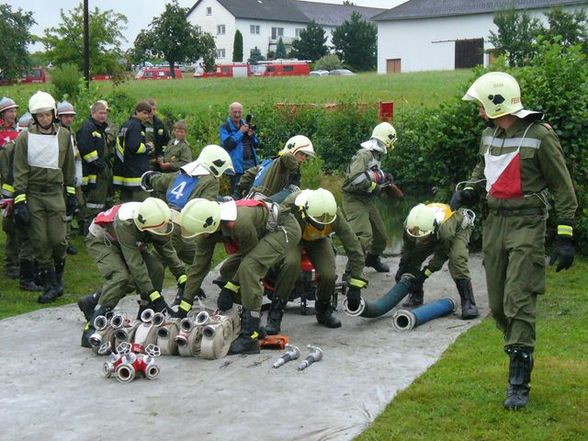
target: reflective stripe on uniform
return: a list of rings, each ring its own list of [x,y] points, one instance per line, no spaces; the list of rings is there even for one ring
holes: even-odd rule
[[[87,162],[92,162],[98,159],[98,152],[95,150],[83,156],[83,159]]]
[[[484,145],[492,147],[526,147],[530,148],[539,149],[541,144],[541,140],[534,138],[499,138],[491,136],[485,136],[482,141]]]

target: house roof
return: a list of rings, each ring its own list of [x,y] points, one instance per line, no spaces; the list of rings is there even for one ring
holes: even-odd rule
[[[580,5],[588,5],[588,1],[584,0],[409,0],[407,2],[386,11],[372,18],[375,21],[385,21],[419,19],[429,18],[492,13],[502,10],[506,10],[514,8],[518,10],[527,9],[536,9],[551,8],[557,6]]]
[[[381,8],[362,7],[351,5],[330,4],[304,1],[294,1],[300,11],[310,19],[321,25],[328,26],[339,26],[346,20],[350,19],[353,12],[358,12],[364,19],[368,20],[380,13],[386,10]]]
[[[321,25],[330,26],[338,26],[351,17],[353,12],[359,12],[366,20],[386,10],[385,9],[332,4],[292,0],[216,0],[236,18],[300,23],[309,23],[313,20]],[[198,0],[188,12],[189,16],[202,0]]]

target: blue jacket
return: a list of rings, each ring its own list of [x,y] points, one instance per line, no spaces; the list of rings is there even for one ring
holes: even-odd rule
[[[236,174],[241,174],[244,172],[243,167],[243,149],[244,151],[243,141],[244,135],[233,123],[229,116],[224,124],[220,125],[219,132],[220,142],[222,147],[227,150],[231,158]],[[259,164],[259,160],[257,154],[256,149],[259,145],[259,141],[255,133],[251,139],[251,148],[253,156],[255,160],[255,165]],[[241,124],[245,124],[245,120],[241,120]]]

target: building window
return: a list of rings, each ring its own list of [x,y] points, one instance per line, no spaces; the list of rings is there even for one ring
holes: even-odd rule
[[[304,28],[296,28],[295,30],[295,34],[296,38],[300,38],[302,31],[304,31]]]
[[[250,25],[250,33],[253,34],[260,34],[260,26],[258,25]]]
[[[272,27],[272,40],[276,40],[283,36],[284,28],[278,27]]]
[[[217,25],[217,35],[224,35],[226,31],[225,25]]]
[[[219,59],[224,59],[226,55],[225,49],[217,49],[216,52],[216,58]]]
[[[211,16],[212,14],[212,9],[211,7],[207,7],[206,10],[206,14],[207,16]]]

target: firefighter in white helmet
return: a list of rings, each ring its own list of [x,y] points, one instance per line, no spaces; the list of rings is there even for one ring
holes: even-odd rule
[[[340,210],[332,193],[324,188],[313,190],[306,189],[292,194],[285,199],[282,205],[293,213],[301,228],[302,236],[299,244],[288,252],[278,267],[278,273],[275,286],[276,290],[271,305],[266,330],[268,334],[279,334],[284,308],[299,276],[301,255],[304,249],[318,273],[319,281],[316,294],[315,311],[318,323],[329,328],[339,328],[342,322],[336,317],[331,301],[335,290],[336,266],[331,234],[335,233],[342,243],[351,264],[351,274],[349,280],[348,300],[351,309],[358,309],[361,289],[367,286],[367,282],[361,277],[364,265],[364,257],[361,244]]]
[[[259,166],[247,170],[240,179],[234,197],[239,198],[247,196],[260,198],[269,197],[276,202],[282,202],[290,193],[300,190],[300,169],[306,160],[315,156],[315,151],[311,140],[303,135],[297,135],[290,138],[277,156],[263,160]]]
[[[468,264],[468,246],[474,223],[475,217],[474,213],[468,209],[463,209],[453,212],[447,204],[432,203],[430,204],[419,204],[411,209],[405,222],[405,231],[399,267],[396,276],[396,282],[400,280],[402,274],[409,273],[415,276],[410,291],[408,301],[402,305],[408,307],[414,307],[422,305],[424,296],[423,285],[425,280],[433,273],[440,270],[447,260],[449,271],[455,283],[460,297],[462,316],[464,320],[473,319],[479,315],[475,302]],[[424,268],[422,265],[430,257]]]
[[[86,241],[88,252],[95,262],[104,279],[101,293],[93,297],[87,296],[77,304],[88,321],[82,336],[82,346],[89,347],[88,337],[93,333],[93,322],[96,317],[105,314],[115,308],[120,300],[126,295],[128,286],[135,286],[140,296],[140,306],[138,317],[144,309],[150,308],[157,312],[171,312],[161,294],[164,277],[164,265],[168,267],[176,279],[179,291],[184,289],[187,279],[183,264],[179,259],[171,243],[170,235],[174,229],[172,210],[160,199],[150,197],[142,202],[130,202],[117,205],[106,211],[98,214],[90,226]]]
[[[74,154],[70,132],[64,128],[55,123],[56,113],[55,99],[46,92],[38,91],[29,99],[29,110],[33,117],[34,122],[28,130],[23,133],[16,139],[14,161],[14,175],[15,205],[14,218],[17,227],[28,228],[34,251],[41,272],[45,290],[38,300],[41,303],[51,302],[64,293],[63,278],[67,245],[65,216],[74,214],[78,204],[75,192],[75,175]]]
[[[379,195],[383,187],[393,184],[393,178],[391,174],[383,171],[381,165],[388,151],[393,149],[397,138],[396,131],[390,123],[384,121],[375,127],[369,140],[361,144],[361,148],[352,159],[347,171],[346,178],[343,184],[343,192],[342,205],[348,222],[359,239],[366,256],[365,266],[374,268],[377,272],[389,272],[389,267],[381,261],[381,255],[385,249],[387,240],[385,226],[381,216],[374,202],[375,197]]]
[[[504,348],[510,358],[509,378],[505,408],[516,409],[524,407],[528,403],[536,333],[536,314],[537,296],[545,292],[545,265],[544,252],[547,214],[551,204],[547,202],[549,192],[554,203],[553,216],[557,223],[557,235],[550,264],[558,262],[557,271],[569,268],[573,262],[575,251],[573,238],[575,213],[578,206],[573,186],[558,137],[550,125],[543,121],[543,114],[525,109],[522,103],[520,87],[515,78],[505,72],[489,72],[478,78],[462,98],[467,101],[477,101],[491,124],[482,134],[477,164],[466,186],[456,191],[452,199],[452,207],[474,203],[481,194],[485,193],[488,215],[483,224],[483,250],[490,307],[497,326],[504,333]]]

